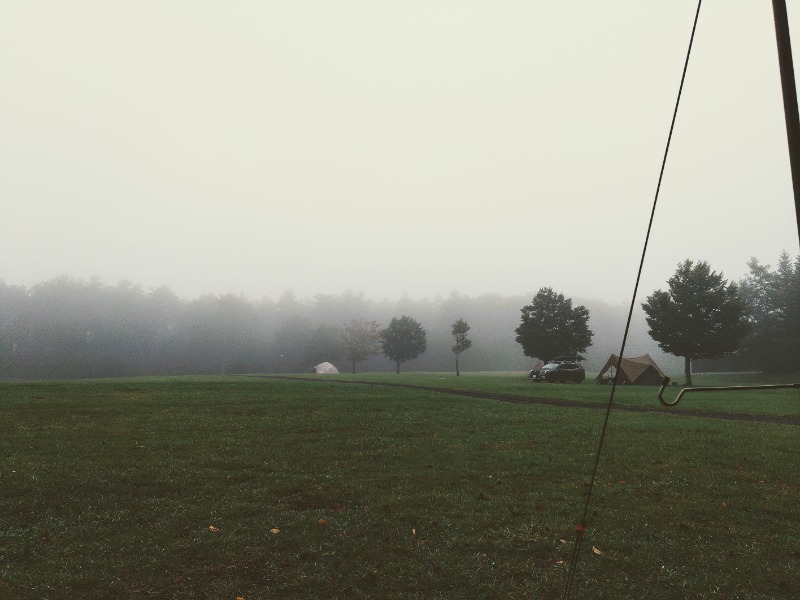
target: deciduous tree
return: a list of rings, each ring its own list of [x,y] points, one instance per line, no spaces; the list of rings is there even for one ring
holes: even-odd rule
[[[470,348],[473,342],[466,336],[471,327],[463,318],[459,318],[452,326],[452,334],[455,340],[455,344],[451,347],[456,356],[456,373],[458,377],[460,375],[459,366],[459,354]]]
[[[684,358],[686,385],[692,385],[691,370],[692,360],[703,358],[720,358],[737,350],[742,339],[748,331],[747,307],[740,295],[736,284],[727,282],[722,275],[711,270],[707,262],[701,261],[695,264],[692,260],[685,260],[668,281],[668,291],[659,290],[650,295],[642,305],[646,315],[650,335],[664,351]]]
[[[571,299],[564,298],[563,294],[554,292],[550,287],[540,288],[530,305],[523,306],[521,323],[515,331],[517,333],[516,340],[523,348],[524,354],[532,358],[538,358],[546,362],[559,355],[576,355],[585,351],[591,344],[593,333],[588,327],[589,312],[582,304],[573,308]]]
[[[410,317],[404,315],[399,318],[393,318],[387,328],[381,331],[382,345],[383,354],[396,363],[396,372],[400,373],[400,364],[413,359],[425,352],[427,348],[426,331],[419,322]]]
[[[379,324],[373,320],[357,320],[353,319],[350,325],[343,326],[340,330],[340,337],[342,341],[344,355],[352,365],[352,373],[356,374],[356,363],[363,361],[373,355],[379,354],[381,347],[381,333],[379,329]]]

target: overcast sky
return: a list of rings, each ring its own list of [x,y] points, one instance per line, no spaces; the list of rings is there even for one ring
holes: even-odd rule
[[[695,10],[696,0],[450,1],[435,0],[71,1],[0,1],[0,280],[27,286],[61,275],[170,287],[183,297],[232,292],[256,299],[293,289],[300,297],[351,290],[375,299],[481,293],[530,294],[547,285],[567,295],[627,303],[632,291]],[[751,255],[773,266],[782,250],[799,253],[771,5],[763,0],[705,0],[643,276],[640,298],[661,286],[684,258],[704,260],[733,280],[743,277]],[[800,64],[800,12],[790,12],[796,66]]]

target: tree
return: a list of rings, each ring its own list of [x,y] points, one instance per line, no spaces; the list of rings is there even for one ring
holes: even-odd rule
[[[684,358],[686,385],[692,386],[691,365],[693,359],[708,358],[720,358],[736,351],[741,340],[748,332],[747,307],[740,295],[736,283],[728,284],[721,274],[711,271],[708,263],[685,260],[668,281],[669,291],[657,290],[642,305],[646,315],[650,335],[664,351]]]
[[[356,363],[365,360],[373,355],[377,355],[380,351],[381,333],[379,329],[379,324],[373,320],[354,320],[350,324],[345,326],[340,329],[339,333],[342,343],[344,356],[352,365],[352,373],[356,374]]]
[[[340,330],[336,327],[324,324],[320,324],[309,332],[308,344],[306,352],[306,370],[310,367],[326,361],[335,361],[343,355],[343,350],[340,335]]]
[[[751,368],[755,367],[766,371],[785,372],[796,370],[800,364],[800,255],[792,262],[788,253],[782,252],[777,268],[774,272],[768,265],[760,265],[757,259],[751,258],[748,264],[750,274],[740,281],[740,295],[748,306],[752,332],[742,342],[741,362]]]
[[[455,344],[453,345],[452,350],[456,356],[456,373],[458,377],[460,375],[459,368],[459,354],[470,348],[473,342],[467,337],[467,333],[471,328],[463,318],[459,318],[452,326],[452,334],[455,339]]]
[[[573,308],[571,299],[566,299],[562,294],[558,294],[548,287],[540,289],[530,304],[521,309],[522,314],[521,323],[516,330],[516,341],[521,345],[526,356],[540,359],[546,363],[558,355],[576,355],[585,351],[591,344],[593,333],[588,327],[589,311],[582,305]]]
[[[399,319],[393,318],[387,328],[381,331],[381,339],[383,354],[396,363],[397,374],[400,372],[400,364],[413,359],[425,352],[427,348],[426,331],[417,321],[410,317],[404,315]]]

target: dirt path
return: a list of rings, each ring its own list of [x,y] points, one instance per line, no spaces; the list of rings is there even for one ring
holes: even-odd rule
[[[311,382],[320,381],[354,385],[366,385],[409,389],[520,404],[533,404],[569,408],[604,410],[608,407],[605,403],[597,404],[554,398],[521,396],[510,394],[465,390],[398,383],[332,379],[317,380],[308,378],[277,375],[252,375],[254,377]],[[800,426],[800,416],[768,415],[758,415],[746,413],[733,413],[699,409],[695,410],[657,406],[650,407],[623,405],[616,404],[612,410],[620,412],[639,413],[654,413],[735,421],[745,421]]]

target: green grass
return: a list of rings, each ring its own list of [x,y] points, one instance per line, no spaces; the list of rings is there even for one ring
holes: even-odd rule
[[[411,373],[398,375],[394,373],[366,373],[356,374],[325,375],[332,380],[344,380],[377,383],[383,382],[457,389],[475,392],[481,391],[529,397],[543,397],[585,402],[598,406],[606,406],[612,386],[593,383],[595,374],[588,372],[586,381],[581,384],[549,384],[533,382],[522,373],[464,373],[460,376],[450,373]],[[704,411],[753,414],[800,416],[800,394],[796,388],[758,391],[687,393],[677,406],[683,410],[696,411],[700,414]],[[749,385],[799,382],[799,375],[747,373],[734,375],[702,374],[694,376],[694,386]],[[617,386],[615,394],[615,405],[659,408],[658,386]],[[664,398],[670,402],[676,397],[682,386],[670,386],[664,393]],[[318,380],[320,375],[299,375],[294,377]]]
[[[338,383],[317,377],[308,382],[234,377],[0,384],[0,598],[397,598],[561,598],[602,422],[603,412],[498,402],[426,391]],[[572,598],[791,598],[800,596],[799,427],[694,417],[616,412],[611,417]],[[605,403],[609,389],[598,385],[537,385],[520,376],[425,374],[359,374],[362,379],[578,399],[588,403]],[[799,415],[797,390],[764,398],[683,399],[681,407],[708,402],[738,412]],[[620,403],[656,403],[653,388],[619,388]]]

